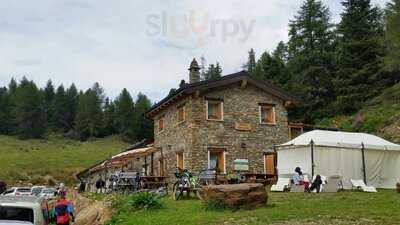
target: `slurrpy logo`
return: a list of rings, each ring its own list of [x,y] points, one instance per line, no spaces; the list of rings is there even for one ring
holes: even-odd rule
[[[146,26],[147,24],[146,34],[150,36],[160,38],[169,44],[183,48],[195,48],[203,46],[208,41],[216,40],[224,42],[231,41],[244,42],[248,39],[252,32],[255,24],[255,20],[236,19],[215,19],[208,13],[200,13],[193,10],[181,16],[169,15],[165,10],[158,14],[151,14],[146,17]]]

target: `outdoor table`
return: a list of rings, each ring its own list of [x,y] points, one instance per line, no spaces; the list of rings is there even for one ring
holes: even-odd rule
[[[256,182],[262,180],[262,182],[260,183],[266,184],[264,185],[273,183],[276,179],[276,175],[270,174],[251,173],[250,173],[244,173],[246,174],[242,174],[245,178],[246,181],[254,181]]]
[[[166,189],[168,184],[166,180],[167,178],[168,177],[158,176],[142,176],[141,179],[142,185],[143,183],[143,188],[148,189],[155,189],[161,187],[166,187]]]

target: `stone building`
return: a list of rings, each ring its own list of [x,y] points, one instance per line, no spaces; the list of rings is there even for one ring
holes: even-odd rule
[[[283,143],[289,140],[289,128],[287,112],[287,108],[297,103],[297,98],[268,83],[253,78],[245,71],[227,75],[215,80],[207,81],[200,81],[200,68],[194,58],[189,69],[189,83],[181,83],[179,89],[173,92],[156,104],[145,115],[154,121],[154,147],[159,150],[155,157],[156,165],[155,174],[172,177],[177,167],[197,171],[211,169],[223,173],[228,173],[235,170],[244,170],[250,173],[275,173],[275,163],[273,155],[265,155],[262,151],[275,144]]]

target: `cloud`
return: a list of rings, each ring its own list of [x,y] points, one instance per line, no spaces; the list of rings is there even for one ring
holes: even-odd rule
[[[278,42],[287,39],[288,22],[298,10],[302,1],[294,0],[283,1],[279,0],[259,1],[260,0],[187,1],[157,0],[153,2],[120,0],[113,1],[67,0],[53,1],[49,0],[25,1],[4,0],[0,6],[0,86],[7,85],[12,76],[19,79],[25,75],[34,80],[42,87],[50,77],[54,83],[69,86],[73,81],[80,89],[86,89],[97,81],[104,87],[108,95],[114,97],[125,87],[135,96],[139,91],[146,94],[154,101],[159,100],[167,94],[170,88],[176,87],[181,79],[187,79],[187,68],[192,58],[204,55],[209,63],[221,62],[225,74],[240,70],[242,65],[246,60],[248,50],[253,47],[259,55],[262,51],[274,49]],[[324,1],[331,9],[333,17],[337,22],[341,8],[340,3],[335,0],[328,0]],[[385,0],[375,0],[374,3],[384,5]]]

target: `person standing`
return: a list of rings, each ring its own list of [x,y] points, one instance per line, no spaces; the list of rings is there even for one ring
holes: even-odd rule
[[[66,197],[66,193],[64,192],[60,192],[59,198],[56,202],[53,210],[55,219],[56,225],[70,225],[70,222],[75,222],[75,218],[74,216],[72,203],[67,200]]]

